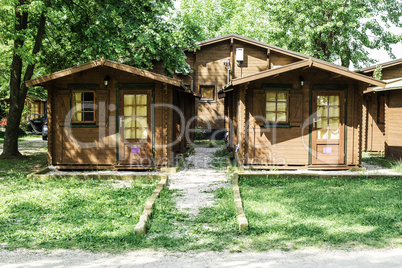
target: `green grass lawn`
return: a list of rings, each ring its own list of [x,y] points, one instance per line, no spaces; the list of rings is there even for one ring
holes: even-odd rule
[[[248,238],[240,240],[241,247],[261,250],[270,249],[293,249],[309,247],[327,247],[334,248],[402,246],[402,180],[394,179],[302,179],[280,178],[265,178],[253,177],[241,179],[239,183],[246,216],[249,222],[249,229],[245,232]]]
[[[41,138],[41,135],[22,135],[24,136],[19,136],[18,140],[21,141],[23,141],[37,138]],[[5,132],[1,131],[0,132],[0,144],[3,144],[4,142],[4,136]]]

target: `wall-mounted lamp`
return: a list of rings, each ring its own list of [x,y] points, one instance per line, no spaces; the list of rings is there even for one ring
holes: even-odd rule
[[[110,81],[110,77],[107,75],[106,77],[105,75],[104,81],[104,85],[107,87],[108,86]]]
[[[299,79],[301,87],[305,86],[304,85],[304,81],[305,83],[304,78],[303,76],[299,76]]]

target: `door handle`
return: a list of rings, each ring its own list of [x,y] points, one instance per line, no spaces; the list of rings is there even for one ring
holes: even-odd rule
[[[316,118],[313,118],[313,127],[316,128],[317,122]]]
[[[120,117],[120,128],[122,128],[124,124],[124,117]]]

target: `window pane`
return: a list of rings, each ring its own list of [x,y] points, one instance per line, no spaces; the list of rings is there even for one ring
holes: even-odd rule
[[[317,105],[328,105],[328,96],[317,96]]]
[[[92,92],[84,92],[84,101],[92,101],[90,102],[94,101],[94,93]]]
[[[284,122],[288,121],[286,119],[286,112],[278,112],[277,115],[277,121],[280,122]]]
[[[136,109],[136,115],[139,116],[147,116],[147,106],[137,106]]]
[[[277,114],[273,112],[268,112],[267,111],[266,116],[267,121],[274,122],[272,121],[276,121],[275,115]]]
[[[147,103],[147,95],[136,95],[136,105],[146,105]]]
[[[127,105],[133,105],[134,103],[134,99],[135,95],[124,95],[124,103],[125,107]]]
[[[272,111],[272,112],[276,111],[276,103],[274,102],[266,102],[266,111]]]
[[[339,96],[329,96],[329,105],[339,105]]]
[[[82,113],[84,114],[84,121],[94,121],[94,113],[92,112],[86,112]]]
[[[146,139],[147,137],[147,129],[137,128],[136,131],[136,138],[139,139]]]
[[[214,98],[214,91],[215,87],[201,87],[201,91],[202,99],[208,99],[213,100]]]
[[[78,112],[73,115],[73,119],[71,120],[76,121],[82,121],[82,113]]]
[[[134,122],[133,117],[125,117],[124,120],[124,126],[128,128],[133,127],[135,127],[135,120]]]
[[[130,139],[134,138],[132,135],[132,129],[130,128],[126,129],[124,131],[124,138],[126,139]]]
[[[267,92],[266,95],[266,101],[271,101],[275,102],[276,100],[276,93],[274,92]]]
[[[136,120],[136,126],[139,127],[147,127],[147,121],[146,117],[137,117]]]
[[[278,94],[277,92],[277,100],[280,101],[286,101],[287,99],[287,93],[283,92],[279,92]]]
[[[339,107],[329,107],[329,116],[332,117],[338,117],[338,119],[340,115],[340,111]]]
[[[82,101],[82,93],[80,92],[74,92],[73,95],[73,101]]]
[[[83,106],[82,103],[78,103],[80,102],[76,103],[75,102],[75,107],[76,111],[82,111],[83,110]]]
[[[287,111],[287,106],[286,102],[278,102],[277,105],[277,111]]]
[[[131,116],[135,115],[133,113],[133,107],[131,106],[125,106],[124,109],[124,116]]]
[[[320,117],[327,117],[327,107],[325,106],[321,106],[323,107],[317,107],[317,116]]]
[[[338,129],[330,129],[329,132],[329,139],[339,139],[340,137],[340,130]]]

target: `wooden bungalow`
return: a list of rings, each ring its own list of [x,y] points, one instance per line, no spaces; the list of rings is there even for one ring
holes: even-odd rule
[[[365,68],[357,71],[369,76],[374,76],[377,66],[381,66],[382,80],[388,84],[384,87],[370,87],[364,91],[363,112],[363,151],[376,152],[385,151],[385,155],[397,159],[402,158],[402,129],[400,121],[402,117],[401,109],[402,105],[402,58]]]
[[[46,100],[37,97],[32,95],[27,95],[26,99],[25,100],[25,106],[27,107],[28,111],[28,116],[25,120],[38,118],[43,116],[46,112]],[[9,107],[10,103],[10,98],[6,97],[7,98],[1,98],[0,101],[4,101],[5,102],[7,107]]]
[[[114,168],[119,169],[152,169],[171,165],[177,152],[184,151],[187,140],[183,134],[188,119],[193,116],[194,94],[184,89],[179,80],[103,59],[97,60],[25,82],[27,86],[41,85],[48,91],[48,158],[50,164],[60,169]]]
[[[219,93],[220,97],[225,98],[225,115],[229,118],[227,128],[229,132],[229,147],[241,165],[259,169],[280,168],[287,169],[347,169],[361,164],[362,120],[362,99],[363,91],[369,86],[376,86],[383,87],[385,83],[376,79],[352,72],[345,68],[317,59],[299,59],[295,58],[282,67],[273,68],[257,73],[234,79]]]
[[[224,87],[228,82],[238,78],[244,77],[267,70],[272,69],[302,60],[309,59],[307,56],[248,38],[233,34],[222,36],[197,43],[198,48],[191,50],[185,50],[186,58],[190,68],[193,72],[188,75],[178,75],[187,87],[200,94],[202,97],[196,100],[197,127],[205,131],[214,132],[218,130],[224,130],[225,121],[224,116],[224,100],[218,98],[218,91]],[[223,136],[223,131],[220,132],[219,136]],[[156,68],[161,72],[161,68]]]

